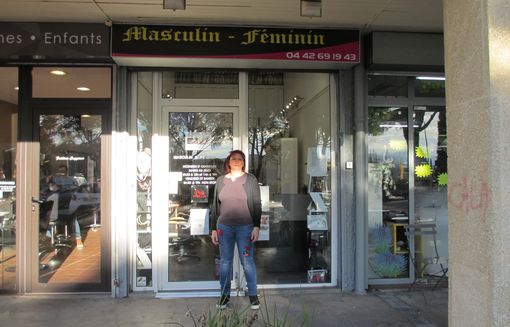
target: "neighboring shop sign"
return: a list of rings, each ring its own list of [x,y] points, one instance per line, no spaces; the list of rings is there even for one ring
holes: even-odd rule
[[[0,60],[8,61],[61,60],[110,61],[110,52],[109,45],[110,37],[109,28],[103,24],[65,23],[0,23]]]
[[[250,60],[265,59],[293,61],[332,62],[339,63],[360,63],[360,51],[359,30],[299,29],[285,28],[241,27],[187,26],[133,25],[114,25],[112,35],[112,57],[153,57],[176,58],[189,58],[246,59]]]

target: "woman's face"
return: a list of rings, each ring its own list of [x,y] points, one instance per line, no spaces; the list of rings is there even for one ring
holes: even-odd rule
[[[234,171],[240,171],[242,170],[244,165],[244,161],[241,155],[237,153],[234,153],[230,158],[229,163],[230,169]]]

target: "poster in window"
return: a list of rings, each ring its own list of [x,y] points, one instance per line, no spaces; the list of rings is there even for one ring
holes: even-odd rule
[[[269,219],[269,215],[267,214],[262,214],[261,217],[259,235],[259,241],[269,241],[269,234],[270,228]]]
[[[207,209],[199,208],[201,209],[193,208],[190,211],[189,224],[190,222],[190,235],[209,235],[209,209]]]
[[[209,193],[208,185],[191,185],[191,202],[194,203],[208,203]]]
[[[310,230],[328,230],[328,225],[327,218],[326,214],[311,214],[307,215],[307,228]]]
[[[321,283],[325,282],[326,278],[326,273],[328,272],[324,269],[317,269],[315,270],[308,270],[308,283]]]

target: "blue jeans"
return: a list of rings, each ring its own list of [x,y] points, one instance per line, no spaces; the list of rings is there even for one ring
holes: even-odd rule
[[[257,295],[257,284],[256,269],[253,256],[254,252],[254,245],[251,241],[251,236],[254,225],[230,226],[218,224],[217,232],[219,241],[220,255],[220,282],[221,292],[224,296],[230,294],[233,266],[234,248],[237,243],[240,260],[243,267],[248,288],[248,295],[251,296]]]

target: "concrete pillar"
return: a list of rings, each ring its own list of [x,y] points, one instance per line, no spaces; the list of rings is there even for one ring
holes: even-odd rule
[[[449,326],[510,326],[510,0],[444,0],[444,12],[447,121],[448,127],[449,214]]]

